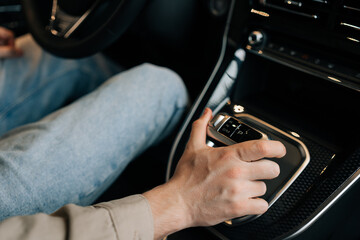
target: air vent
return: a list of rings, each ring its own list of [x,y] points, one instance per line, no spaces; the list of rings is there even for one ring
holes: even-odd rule
[[[353,13],[351,14],[356,14],[360,15],[360,1],[358,0],[344,0],[343,4],[343,8],[348,11],[351,12]]]
[[[292,15],[297,17],[301,17],[311,19],[315,21],[318,21],[325,17],[326,17],[323,10],[324,8],[328,8],[328,0],[259,0],[259,4],[267,8],[276,10],[282,12],[291,16]]]
[[[342,8],[339,13],[338,19],[336,23],[336,27],[339,31],[342,36],[348,40],[358,43],[360,43],[360,1],[358,0],[344,0],[342,6]]]

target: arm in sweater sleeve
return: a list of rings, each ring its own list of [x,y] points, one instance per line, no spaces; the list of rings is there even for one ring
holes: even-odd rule
[[[133,240],[142,239],[153,239],[154,233],[152,213],[148,201],[141,195],[134,195],[125,198],[108,202],[102,203],[87,207],[82,207],[71,204],[65,206],[50,215],[43,214],[39,214],[28,216],[23,216],[13,217],[0,223],[0,239],[9,239],[13,240],[22,239],[30,240],[49,239],[59,240],[68,239],[85,240],[97,239],[110,240],[129,239]]]

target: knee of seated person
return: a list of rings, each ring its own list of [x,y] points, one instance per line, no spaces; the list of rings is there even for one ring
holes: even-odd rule
[[[141,72],[144,76],[147,76],[154,79],[150,79],[155,82],[154,83],[158,82],[162,83],[163,82],[171,84],[182,82],[182,80],[179,75],[172,70],[168,68],[156,65],[149,63],[144,63],[137,67]]]
[[[182,79],[177,73],[172,70],[168,68],[155,65],[149,63],[145,63],[139,66],[140,70],[144,75],[149,77],[148,79],[150,84],[154,85],[159,87],[162,92],[171,96],[175,95],[178,99],[177,103],[178,107],[185,107],[188,103],[188,93],[185,85]]]

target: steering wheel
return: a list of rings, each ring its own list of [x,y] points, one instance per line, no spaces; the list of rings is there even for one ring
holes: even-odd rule
[[[52,3],[48,0],[22,0],[25,18],[28,24],[29,30],[37,42],[46,50],[58,56],[70,58],[77,58],[91,55],[103,49],[108,46],[121,36],[134,20],[140,12],[145,4],[147,0],[53,0]]]

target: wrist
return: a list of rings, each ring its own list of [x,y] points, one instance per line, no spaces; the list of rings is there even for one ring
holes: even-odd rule
[[[159,186],[143,194],[144,196],[149,202],[152,211],[154,223],[154,239],[160,239],[170,234],[178,231],[192,226],[192,220],[190,211],[188,207],[183,199],[179,193],[178,188],[171,182],[167,183]]]

